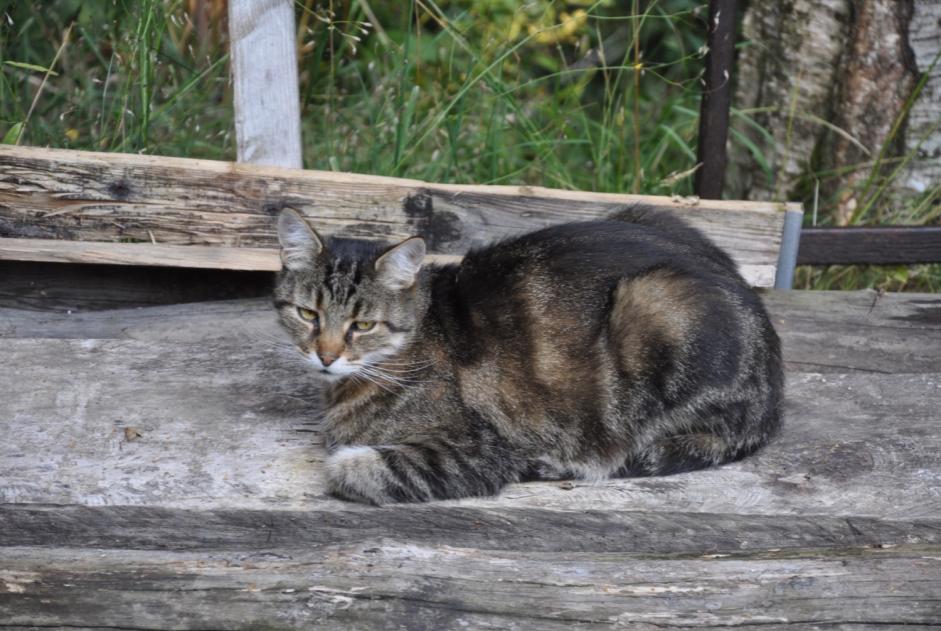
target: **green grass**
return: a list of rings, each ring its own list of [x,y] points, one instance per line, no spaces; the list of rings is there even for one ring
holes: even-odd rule
[[[694,167],[703,2],[664,0],[648,3],[643,13],[627,15],[614,2],[534,3],[488,0],[441,3],[425,0],[407,4],[297,1],[305,167],[395,175],[450,182],[521,183],[596,190],[691,194],[691,178],[668,178]],[[24,2],[1,2],[0,55],[5,62],[0,79],[0,135],[23,124],[21,144],[229,159],[234,157],[230,87],[224,35],[200,40],[182,0],[104,1],[52,0],[40,13]],[[70,24],[73,30],[31,116],[28,107]],[[574,68],[590,49],[607,40],[606,63]],[[376,25],[369,24],[364,8],[378,12]]]
[[[296,0],[305,167],[400,176],[439,182],[536,185],[597,191],[692,195],[706,3],[690,0],[602,1],[428,0],[394,3],[366,0]],[[235,156],[231,89],[221,0],[202,0],[210,9],[208,22],[201,24],[188,11],[190,0],[49,0],[39,12],[31,2],[0,0],[0,139],[21,144],[232,160]],[[897,269],[863,268],[799,270],[799,287],[882,287],[932,290],[941,286],[939,265]],[[879,165],[861,221],[925,223],[939,219],[938,189],[902,206],[889,204],[885,183],[891,172]],[[775,178],[759,147],[744,134],[733,133],[731,140],[753,156],[771,182]],[[745,110],[732,115],[770,140]],[[830,221],[830,200],[823,200],[818,216],[821,226]],[[810,207],[812,187],[792,192]],[[817,180],[842,174],[812,173]],[[886,166],[901,163],[881,155]]]

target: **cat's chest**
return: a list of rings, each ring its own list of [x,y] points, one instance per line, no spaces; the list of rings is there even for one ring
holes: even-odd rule
[[[364,443],[374,439],[375,429],[385,424],[390,406],[387,393],[369,384],[344,384],[328,393],[325,420],[325,428],[329,442],[346,445]]]

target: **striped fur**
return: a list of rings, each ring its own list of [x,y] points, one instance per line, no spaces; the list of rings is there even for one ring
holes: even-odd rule
[[[423,247],[415,238],[393,247],[352,240],[322,240],[296,216],[283,218],[279,228],[286,259],[274,296],[282,324],[328,384],[326,427],[329,453],[326,470],[330,491],[346,499],[381,504],[496,494],[506,483],[537,478],[603,479],[611,476],[668,474],[722,464],[748,455],[768,441],[780,424],[783,384],[779,342],[759,298],[739,276],[730,258],[701,234],[671,215],[631,206],[605,220],[555,226],[470,252],[460,265],[418,269]],[[377,322],[367,333],[350,332],[352,321]],[[298,307],[318,312],[316,327],[298,316]],[[338,357],[328,366],[319,356]]]

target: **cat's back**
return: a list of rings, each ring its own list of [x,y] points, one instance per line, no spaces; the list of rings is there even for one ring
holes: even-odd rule
[[[587,306],[597,301],[599,289],[612,289],[618,281],[665,270],[681,276],[732,288],[743,287],[744,283],[731,259],[701,233],[674,216],[642,206],[627,207],[605,219],[556,225],[472,251],[466,256],[456,274],[457,282],[464,300],[474,303],[511,299],[515,292],[537,283],[544,291]]]

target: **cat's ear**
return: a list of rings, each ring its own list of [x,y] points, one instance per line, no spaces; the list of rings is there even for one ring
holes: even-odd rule
[[[375,267],[380,282],[390,289],[395,290],[405,289],[414,285],[418,273],[421,267],[426,251],[425,242],[419,237],[412,237],[395,246],[384,253],[376,260]]]
[[[324,249],[323,241],[320,237],[306,222],[296,210],[286,208],[281,211],[278,221],[277,228],[278,236],[281,247],[281,258],[284,269],[295,270],[311,266],[314,260]]]

